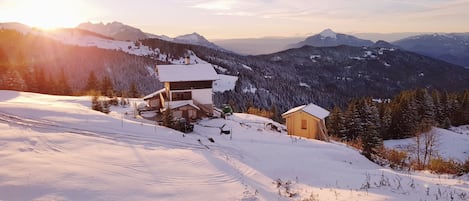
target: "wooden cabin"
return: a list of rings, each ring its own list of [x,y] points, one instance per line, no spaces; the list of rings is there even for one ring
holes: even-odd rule
[[[172,110],[175,118],[183,117],[189,120],[197,119],[203,116],[213,116],[213,82],[219,79],[217,74],[212,65],[207,63],[208,64],[194,64],[172,65],[160,65],[156,67],[157,75],[160,82],[164,83],[164,88],[157,91],[144,97],[147,102],[149,107],[158,110],[162,111],[168,108]]]
[[[330,112],[316,105],[310,104],[296,107],[282,114],[282,118],[286,119],[286,123],[288,135],[291,135],[303,137],[311,139],[315,139],[329,141],[324,119]]]

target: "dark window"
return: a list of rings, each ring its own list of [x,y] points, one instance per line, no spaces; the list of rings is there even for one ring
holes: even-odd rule
[[[301,129],[307,129],[307,120],[303,119],[301,121]]]
[[[176,90],[195,89],[203,89],[212,88],[212,81],[193,81],[189,82],[171,82],[170,85],[170,89],[172,90]]]
[[[189,92],[173,92],[172,95],[172,100],[174,101],[187,100],[191,100],[192,98],[192,94],[189,90]]]

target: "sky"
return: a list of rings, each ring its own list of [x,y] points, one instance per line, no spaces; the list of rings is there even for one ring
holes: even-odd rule
[[[131,0],[0,0],[0,22],[19,22],[31,26],[42,28],[74,27],[83,22],[102,22],[106,23],[116,21],[136,27],[146,32],[173,37],[180,35],[196,32],[210,39],[247,38],[256,38],[268,36],[283,36],[287,37],[312,35],[328,28],[341,33],[385,33],[408,32],[469,32],[469,0]]]

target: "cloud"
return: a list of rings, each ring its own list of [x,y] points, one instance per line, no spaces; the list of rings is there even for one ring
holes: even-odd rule
[[[236,1],[234,0],[211,0],[213,1],[208,1],[198,2],[192,7],[197,8],[199,8],[209,10],[218,10],[216,11],[223,10],[231,10],[236,3]]]

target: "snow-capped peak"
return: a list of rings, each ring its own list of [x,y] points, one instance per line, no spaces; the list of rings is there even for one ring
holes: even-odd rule
[[[221,50],[225,51],[224,49],[214,44],[201,35],[195,32],[194,33],[183,35],[176,37],[173,41],[177,43],[190,44],[203,46],[219,50]]]
[[[182,35],[177,37],[176,36],[176,40],[178,40],[187,42],[191,42],[196,43],[205,42],[207,41],[204,37],[199,34],[195,32],[191,34]]]
[[[326,29],[319,33],[319,35],[323,36],[324,37],[337,38],[337,34],[335,32],[328,28],[329,29]]]

